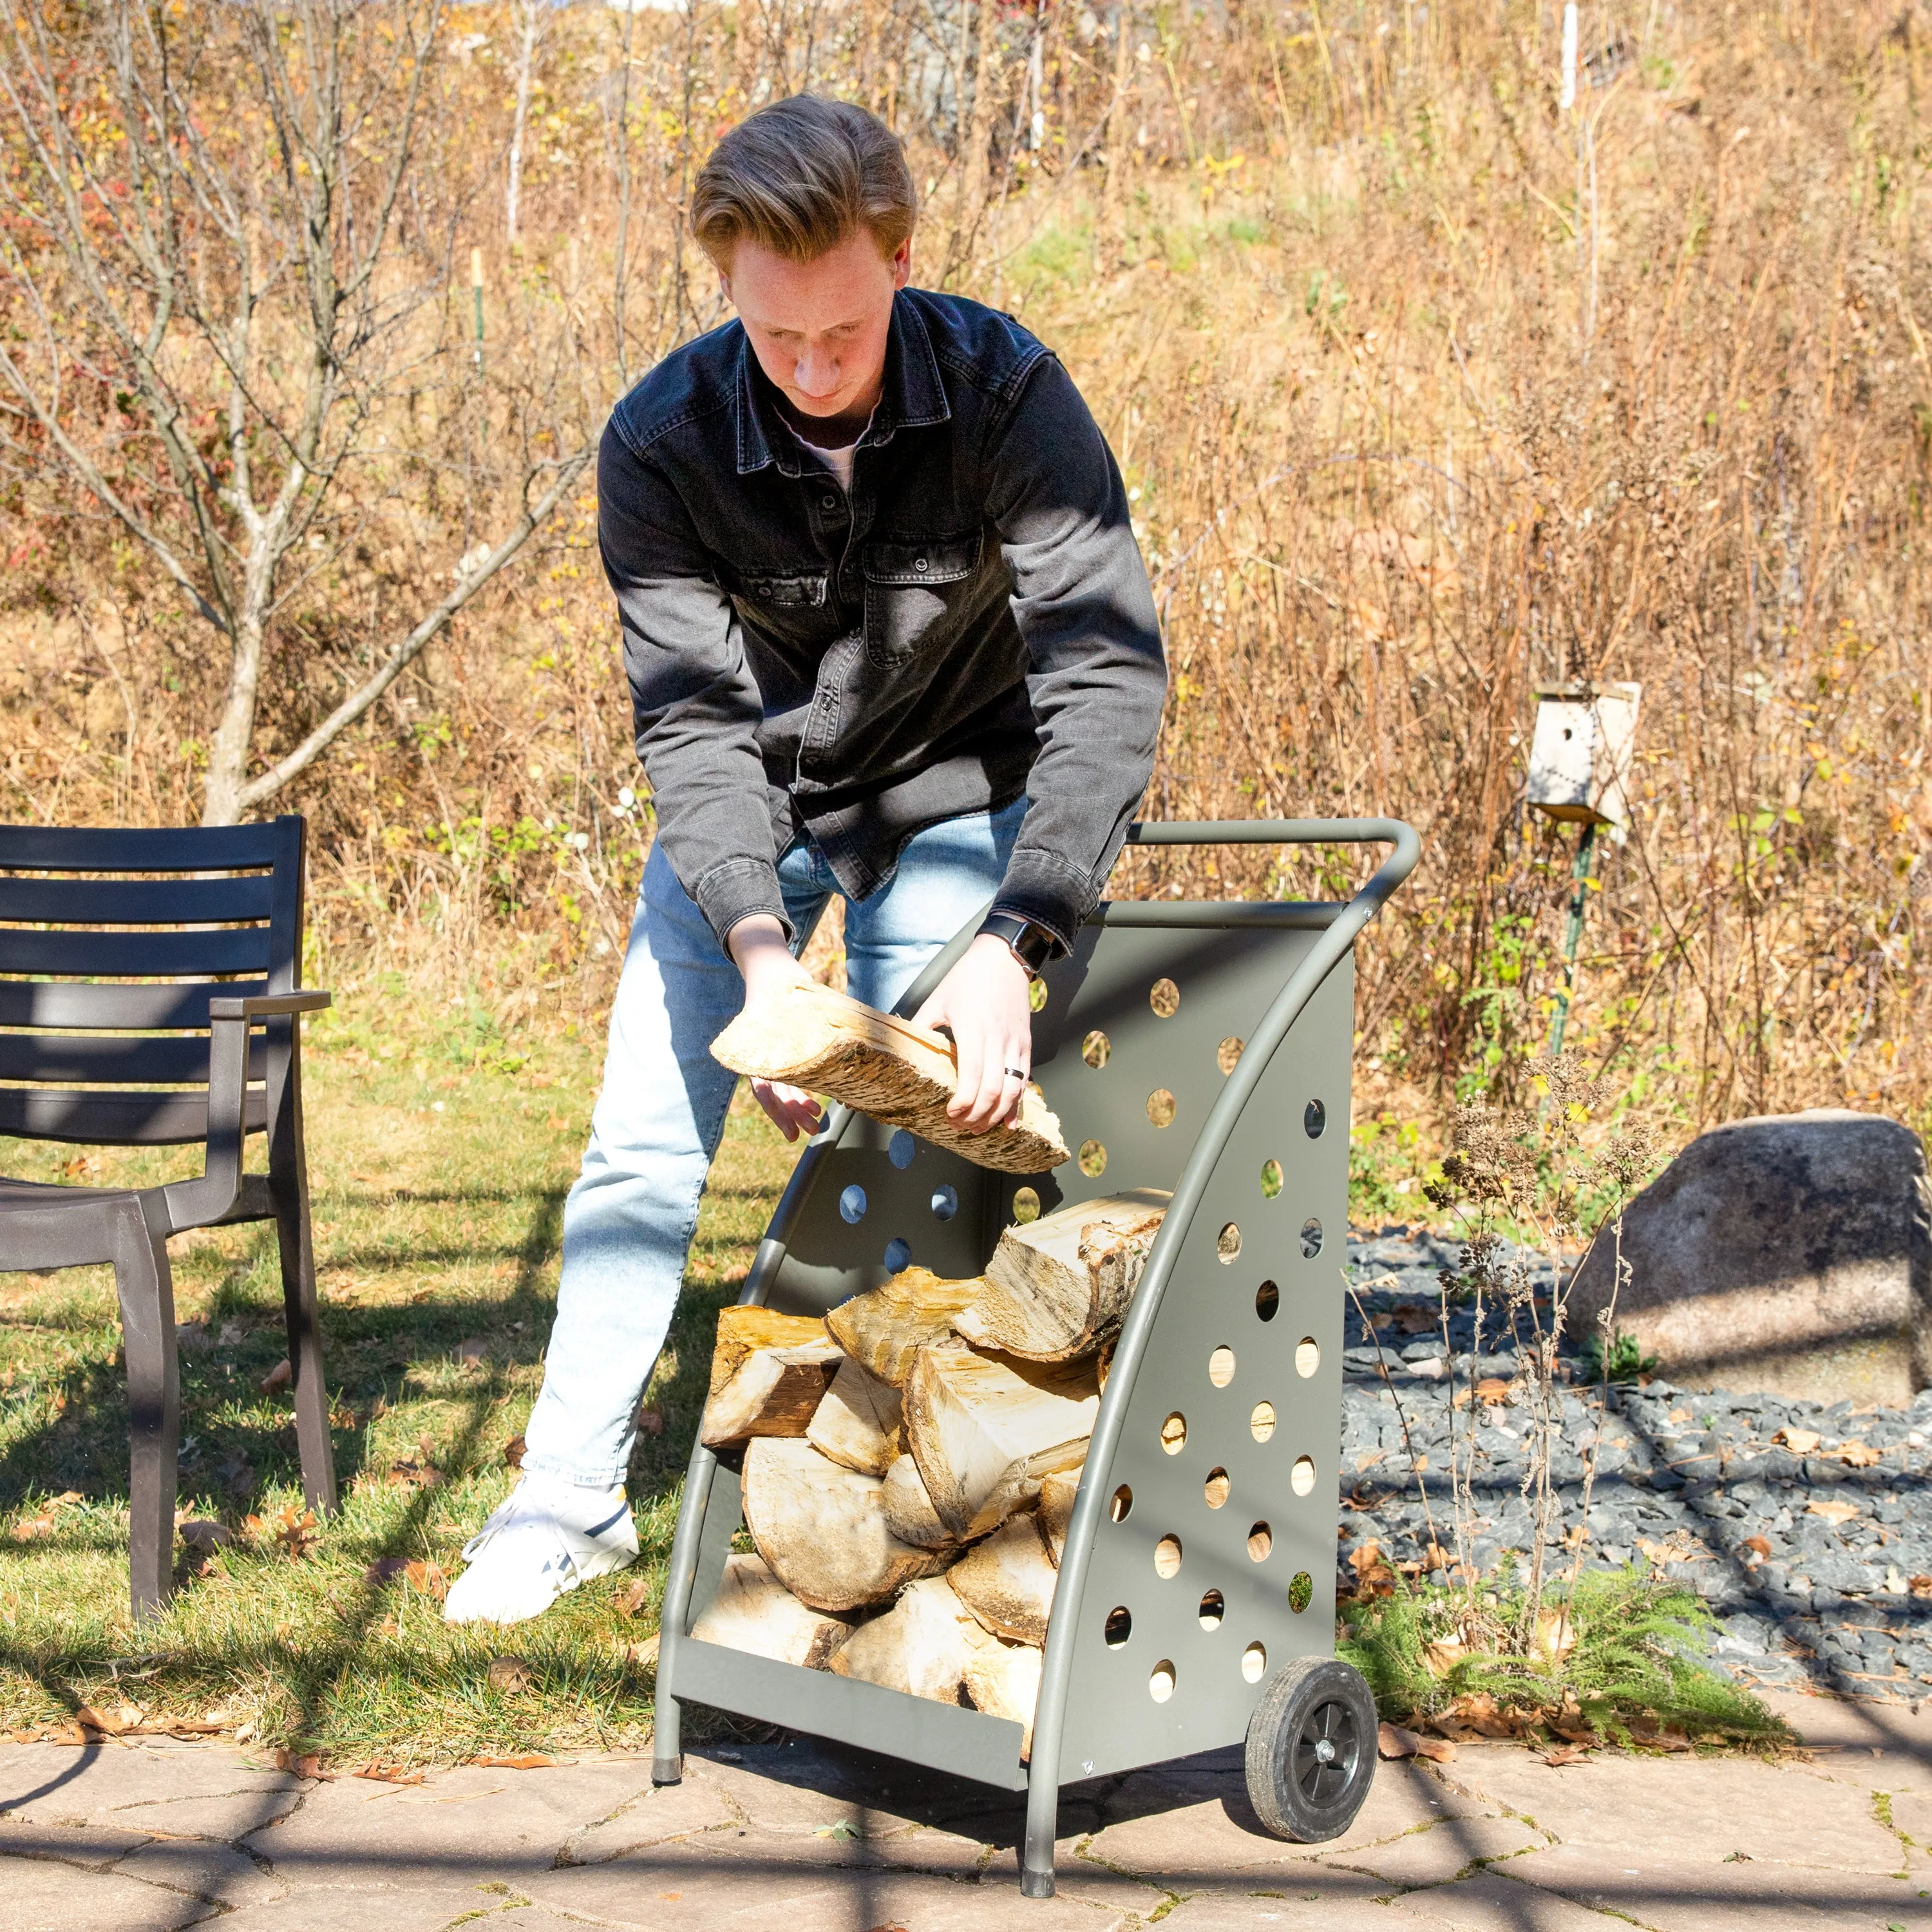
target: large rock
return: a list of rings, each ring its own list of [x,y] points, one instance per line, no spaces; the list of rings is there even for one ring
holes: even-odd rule
[[[1932,1382],[1932,1190],[1919,1138],[1900,1123],[1880,1116],[1819,1110],[1739,1120],[1700,1136],[1630,1204],[1624,1217],[1621,1250],[1630,1274],[1615,1305],[1615,1326],[1635,1336],[1671,1380],[1690,1388],[1723,1388],[1822,1399],[1903,1402]],[[1613,1228],[1605,1225],[1569,1296],[1568,1327],[1580,1341],[1610,1300],[1614,1270]]]

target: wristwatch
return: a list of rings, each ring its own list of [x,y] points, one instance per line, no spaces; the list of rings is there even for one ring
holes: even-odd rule
[[[979,929],[980,934],[993,936],[1004,942],[1030,975],[1037,975],[1061,950],[1059,941],[1048,929],[1019,915],[996,912],[988,915]]]

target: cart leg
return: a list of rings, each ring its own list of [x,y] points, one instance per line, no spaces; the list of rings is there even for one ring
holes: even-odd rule
[[[654,1786],[677,1785],[682,1780],[681,1706],[675,1696],[662,1696],[658,1700],[655,1716],[653,1761],[651,1777]]]
[[[1041,1775],[1036,1769],[1029,1781],[1027,1817],[1021,1864],[1021,1892],[1028,1898],[1049,1898],[1055,1895],[1054,1857],[1058,1815],[1058,1784],[1052,1778]]]

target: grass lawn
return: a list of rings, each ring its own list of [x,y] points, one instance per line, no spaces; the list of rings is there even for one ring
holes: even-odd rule
[[[454,1005],[413,1022],[400,999],[349,1000],[310,1028],[304,1074],[323,1332],[343,1509],[333,1520],[305,1528],[289,1397],[261,1388],[286,1352],[272,1232],[217,1229],[172,1243],[178,1322],[184,1324],[182,1515],[223,1524],[235,1540],[209,1555],[177,1544],[177,1592],[164,1616],[137,1629],[128,1610],[125,1406],[112,1273],[102,1268],[0,1278],[0,1729],[70,1725],[80,1706],[232,1728],[243,1742],[323,1750],[348,1765],[643,1743],[650,1728],[652,1676],[633,1652],[654,1630],[685,1460],[702,1403],[715,1310],[734,1295],[793,1154],[742,1096],[710,1182],[678,1316],[646,1405],[662,1415],[661,1433],[641,1435],[631,1483],[644,1558],[636,1570],[586,1585],[534,1624],[484,1634],[444,1624],[438,1600],[464,1542],[515,1480],[503,1456],[534,1400],[554,1306],[561,1207],[580,1154],[597,1082],[599,1044],[556,1036],[509,1048],[482,1006]],[[193,1150],[119,1156],[4,1142],[0,1171],[41,1179],[154,1180],[196,1168]]]

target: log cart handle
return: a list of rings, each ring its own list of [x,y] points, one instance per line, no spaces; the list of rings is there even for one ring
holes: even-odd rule
[[[1276,996],[1210,1111],[1181,1174],[1124,1324],[1101,1403],[1060,1565],[1034,1720],[1021,1888],[1027,1897],[1052,1896],[1061,1738],[1085,1572],[1111,1480],[1109,1472],[1138,1367],[1187,1230],[1227,1141],[1276,1051],[1324,979],[1419,860],[1421,843],[1413,829],[1398,820],[1373,818],[1138,823],[1129,826],[1127,842],[1138,845],[1388,844],[1395,848],[1376,873],[1328,925]],[[676,1652],[688,1622],[716,1458],[700,1442],[693,1445],[661,1611],[652,1778],[659,1785],[678,1783],[682,1774],[680,1711],[675,1690]],[[764,1304],[786,1253],[790,1228],[812,1186],[816,1168],[840,1140],[850,1110],[836,1104],[796,1166],[740,1294],[740,1305]],[[894,1010],[909,1019],[971,944],[989,907],[977,910],[920,975]],[[1177,925],[1186,922],[1192,908],[1177,904],[1139,908],[1148,916],[1171,911]]]

